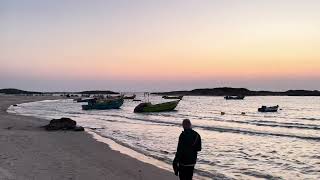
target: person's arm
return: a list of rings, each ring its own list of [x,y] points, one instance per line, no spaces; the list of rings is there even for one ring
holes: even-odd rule
[[[178,144],[177,149],[174,160],[173,161],[173,169],[176,176],[178,176],[178,164],[181,154],[181,149],[182,137],[182,133],[179,137],[179,141]]]
[[[178,163],[181,155],[182,145],[182,134],[180,134],[177,148],[176,155],[175,153],[174,163]]]
[[[202,148],[201,137],[197,132],[197,138],[196,147],[196,151],[201,151]]]

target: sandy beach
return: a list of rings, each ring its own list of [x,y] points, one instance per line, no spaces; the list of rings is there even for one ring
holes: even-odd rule
[[[140,161],[112,150],[106,144],[96,141],[88,133],[84,132],[61,131],[49,132],[45,131],[40,127],[48,123],[49,121],[32,117],[22,116],[7,113],[6,110],[10,105],[34,101],[49,99],[55,99],[59,97],[4,96],[0,96],[0,180],[26,180],[44,180],[81,179],[85,180],[89,179],[98,180],[114,180],[135,179],[139,180],[144,179],[164,180],[177,179],[172,172],[166,171],[149,164]]]

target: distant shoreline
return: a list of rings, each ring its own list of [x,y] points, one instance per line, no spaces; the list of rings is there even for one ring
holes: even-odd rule
[[[157,95],[180,96],[241,96],[297,96],[320,96],[320,90],[298,90],[276,91],[269,91],[263,90],[259,91],[255,91],[244,88],[220,87],[216,88],[206,88],[190,90],[173,91],[161,92],[153,92],[150,94]],[[119,94],[121,93],[108,90],[96,90],[76,92],[37,92],[20,90],[18,89],[9,88],[5,89],[0,89],[0,94],[14,95],[39,96],[48,96],[58,94],[62,96],[67,96],[75,94],[78,95],[94,95],[101,94],[108,95]]]
[[[214,88],[196,89],[188,91],[178,91],[160,92],[156,92],[151,94],[157,95],[186,96],[240,96],[238,95],[245,96],[320,96],[320,91],[316,90],[313,91],[309,90],[298,90],[278,91],[255,91],[249,90],[245,88],[238,88],[223,87],[219,88]]]

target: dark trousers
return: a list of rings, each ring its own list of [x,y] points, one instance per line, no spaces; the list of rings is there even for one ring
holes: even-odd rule
[[[182,180],[192,180],[194,168],[194,166],[179,166],[179,179]]]

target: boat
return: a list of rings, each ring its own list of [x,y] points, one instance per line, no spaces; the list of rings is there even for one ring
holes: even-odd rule
[[[178,99],[182,100],[183,96],[162,96],[163,99]]]
[[[87,105],[82,105],[82,109],[85,110],[94,110],[92,109],[99,110],[114,109],[118,109],[123,105],[124,101],[124,99],[123,98],[119,98],[117,99],[93,99],[90,101],[89,101]]]
[[[225,96],[224,99],[229,100],[242,100],[246,97],[244,96]]]
[[[181,100],[175,100],[177,101],[164,102],[166,103],[153,104],[149,102],[145,103],[140,103],[139,105],[135,107],[134,111],[135,113],[152,112],[158,112],[169,111],[173,111],[176,107],[180,101]]]
[[[79,103],[82,102],[88,102],[93,100],[95,98],[87,98],[81,99],[83,98],[80,98],[73,100]]]
[[[259,112],[277,112],[279,107],[278,104],[277,106],[273,106],[267,107],[268,106],[263,106],[259,108],[258,109]]]
[[[104,98],[109,99],[119,99],[125,97],[122,95],[118,95],[114,96],[110,95],[108,95]],[[103,95],[102,97],[104,97]]]
[[[134,94],[131,96],[124,96],[124,99],[135,99],[136,95]]]

